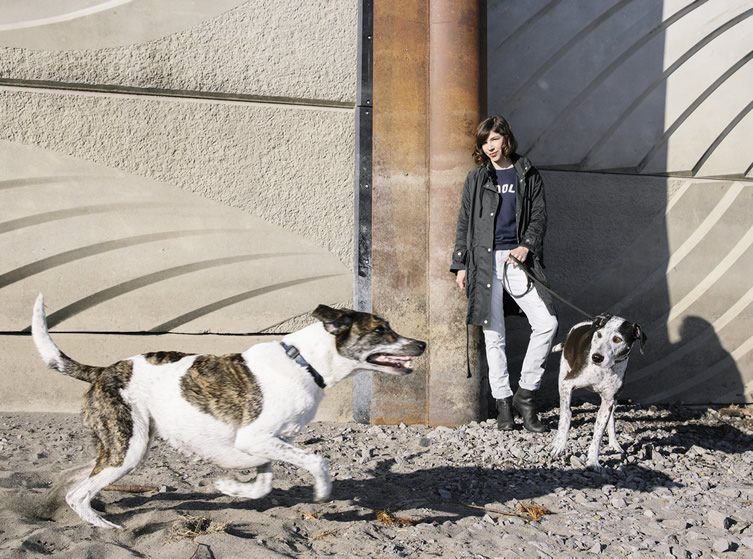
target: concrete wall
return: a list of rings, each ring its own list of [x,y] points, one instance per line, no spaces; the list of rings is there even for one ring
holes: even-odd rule
[[[488,112],[507,115],[519,140],[520,150],[544,171],[550,216],[546,260],[553,288],[592,314],[608,310],[643,324],[649,338],[645,356],[633,353],[622,396],[644,402],[753,402],[753,181],[753,100],[753,64],[749,38],[753,32],[753,7],[749,1],[693,2],[686,0],[641,0],[588,2],[499,0],[487,4]],[[518,324],[513,337],[513,362],[519,367],[526,327]],[[561,335],[580,317],[561,305]],[[556,360],[552,359],[546,388],[552,398],[556,389]]]
[[[240,351],[259,338],[235,336],[286,332],[310,321],[306,314],[318,304],[349,305],[351,300],[354,122],[358,4],[350,0],[291,1],[185,0],[44,1],[30,3],[14,2],[0,12],[0,255],[0,332],[0,410],[18,410],[53,406],[57,411],[77,409],[82,386],[44,371],[25,332],[36,292],[45,292],[53,329],[70,355],[102,364],[144,349],[189,349],[220,352]],[[349,418],[350,385],[343,382],[324,403],[321,418]],[[49,403],[47,379],[55,385],[55,403]]]

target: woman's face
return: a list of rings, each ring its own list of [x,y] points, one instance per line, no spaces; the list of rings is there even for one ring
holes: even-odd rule
[[[506,138],[496,131],[492,131],[487,137],[482,147],[483,152],[487,155],[492,162],[498,164],[506,159],[504,153],[506,146]]]

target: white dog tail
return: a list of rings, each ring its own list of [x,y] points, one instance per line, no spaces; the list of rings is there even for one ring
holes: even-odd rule
[[[559,343],[552,347],[551,352],[559,352],[563,350],[564,343]]]
[[[101,368],[81,364],[66,356],[56,345],[49,334],[44,307],[44,296],[40,293],[36,300],[33,311],[31,327],[32,337],[37,349],[43,360],[49,367],[79,380],[90,382],[97,376]]]

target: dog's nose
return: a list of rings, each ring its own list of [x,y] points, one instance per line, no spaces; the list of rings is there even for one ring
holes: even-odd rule
[[[594,354],[592,354],[592,360],[593,362],[598,364],[603,362],[604,360],[604,356],[600,354],[596,353]]]
[[[419,350],[422,352],[424,351],[427,345],[426,342],[416,340],[416,344]]]

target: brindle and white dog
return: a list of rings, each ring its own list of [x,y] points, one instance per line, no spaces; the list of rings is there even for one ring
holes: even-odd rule
[[[316,500],[327,500],[332,489],[326,459],[291,445],[290,440],[312,419],[324,395],[324,386],[330,386],[358,371],[370,370],[403,376],[411,372],[412,358],[423,354],[426,343],[397,335],[384,319],[371,314],[319,305],[311,315],[319,321],[276,342],[260,343],[239,354],[221,356],[160,352],[136,355],[104,368],[80,364],[59,351],[48,332],[41,293],[35,304],[32,321],[32,336],[43,361],[51,368],[91,384],[83,403],[84,421],[93,433],[98,457],[92,471],[69,489],[65,500],[82,519],[98,527],[120,527],[98,516],[89,503],[97,493],[135,468],[144,457],[154,431],[173,446],[225,467],[238,469],[257,468],[257,477],[250,484],[226,479],[215,482],[219,491],[230,496],[257,499],[267,495],[272,489],[271,461],[285,461],[312,473]]]
[[[552,351],[562,350],[559,377],[560,410],[558,430],[552,443],[552,455],[556,456],[563,452],[566,446],[572,416],[570,407],[572,391],[577,388],[588,388],[600,395],[602,402],[597,413],[594,436],[588,451],[587,467],[599,469],[599,451],[605,428],[608,428],[609,444],[611,449],[617,452],[624,452],[616,437],[614,421],[615,396],[622,385],[631,347],[636,341],[640,341],[641,353],[647,337],[639,325],[609,314],[603,314],[588,322],[582,322],[572,327],[563,344],[558,344]]]

